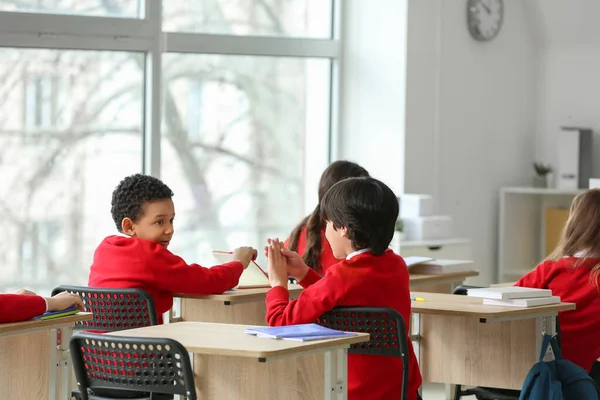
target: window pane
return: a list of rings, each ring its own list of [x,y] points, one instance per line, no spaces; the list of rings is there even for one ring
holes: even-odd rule
[[[109,1],[97,0],[47,0],[43,1],[37,0],[0,0],[0,11],[11,11],[41,13],[58,14],[67,14],[97,16],[104,16],[130,18],[136,18],[140,16],[140,3],[144,0],[113,0]]]
[[[25,286],[46,294],[58,283],[86,284],[94,249],[104,236],[115,231],[110,214],[111,192],[123,176],[141,171],[142,145],[142,105],[144,56],[136,53],[89,51],[61,51],[37,49],[16,49],[0,48],[0,94],[3,100],[0,104],[0,209],[4,218],[4,238],[0,243],[0,292]]]
[[[170,31],[240,35],[330,38],[332,27],[332,0],[266,0],[260,1],[238,0],[169,0],[163,2],[163,30]]]
[[[307,171],[314,167],[320,174],[328,161],[330,61],[325,59],[309,59],[210,55],[166,54],[163,62],[165,84],[161,176],[175,193],[177,233],[170,249],[188,260],[213,265],[211,253],[213,249],[227,250],[240,245],[262,246],[266,237],[274,236],[284,239],[305,214],[304,194]],[[311,184],[306,190],[316,193],[317,187]]]

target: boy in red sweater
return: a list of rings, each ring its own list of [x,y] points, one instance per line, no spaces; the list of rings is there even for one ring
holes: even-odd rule
[[[82,311],[85,309],[81,298],[77,295],[66,292],[59,293],[53,297],[44,298],[24,289],[21,289],[13,294],[0,294],[0,323],[24,321],[43,314],[48,311],[58,311],[66,309],[72,306],[76,306]]]
[[[550,289],[553,295],[560,296],[561,301],[575,303],[577,309],[559,312],[559,319],[562,338],[562,353],[564,357],[589,372],[600,354],[600,189],[591,189],[577,196],[572,203],[569,216],[558,245],[552,254],[534,270],[519,280],[515,286]]]
[[[269,277],[272,288],[267,295],[267,322],[271,326],[311,323],[328,310],[338,306],[366,306],[391,308],[398,311],[409,325],[411,310],[408,270],[402,258],[388,248],[393,235],[399,207],[396,196],[384,183],[372,178],[350,178],[333,185],[322,199],[320,211],[326,225],[325,235],[331,245],[334,256],[342,261],[328,269],[322,278],[305,264],[299,255],[284,248],[278,239],[268,240],[267,248]],[[386,400],[398,400],[401,394],[402,363],[399,358],[374,355],[349,354],[348,359],[348,399],[353,400],[371,399]],[[407,400],[418,399],[418,390],[421,384],[421,373],[410,341],[410,366],[408,388],[409,396]],[[290,302],[287,287],[288,275],[294,277],[305,289],[296,300]]]
[[[233,252],[234,261],[210,268],[205,268],[195,264],[188,265],[182,258],[170,252],[168,247],[174,232],[175,209],[172,199],[173,193],[170,188],[158,179],[147,175],[135,174],[122,180],[113,193],[111,212],[119,234],[106,237],[96,250],[90,272],[88,286],[93,287],[116,288],[138,288],[144,290],[154,299],[159,323],[162,323],[162,314],[171,309],[175,292],[200,295],[221,293],[236,286],[243,271],[256,255],[256,250],[250,247],[237,248]]]

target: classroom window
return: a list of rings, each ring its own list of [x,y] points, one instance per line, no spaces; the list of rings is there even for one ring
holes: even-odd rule
[[[114,231],[110,217],[110,195],[113,188],[124,175],[141,171],[142,137],[143,55],[136,53],[93,51],[64,51],[41,49],[6,49],[0,49],[0,64],[3,77],[0,81],[3,103],[0,109],[0,207],[5,221],[5,239],[0,246],[5,261],[0,279],[0,288],[13,288],[24,286],[47,290],[62,282],[85,282],[95,247],[105,234]],[[59,76],[70,84],[61,86]],[[32,75],[32,65],[37,73]]]
[[[207,55],[167,54],[164,58],[164,108],[161,152],[163,157],[161,175],[176,193],[178,231],[172,249],[193,260],[208,254],[214,249],[228,249],[247,243],[260,246],[268,234],[287,235],[303,215],[306,142],[312,137],[328,138],[329,125],[329,103],[330,61],[323,59]]]
[[[188,32],[231,35],[275,36],[294,37],[331,38],[332,29],[332,0],[269,0],[259,1],[237,0],[170,0],[163,3],[163,27],[164,31]]]
[[[37,13],[82,15],[112,17],[129,18],[137,18],[140,14],[142,0],[112,0],[108,1],[98,0],[0,0],[0,11]]]

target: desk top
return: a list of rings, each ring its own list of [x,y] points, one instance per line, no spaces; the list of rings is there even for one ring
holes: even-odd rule
[[[266,293],[272,288],[243,289],[238,289],[226,292],[222,294],[208,295],[175,294],[175,297],[189,299],[210,300],[235,303],[243,302],[262,301],[266,300]],[[303,290],[302,286],[295,284],[289,284],[288,288],[291,297],[296,297]]]
[[[483,305],[483,299],[479,298],[459,295],[444,294],[417,292],[411,292],[412,297],[421,297],[426,300],[422,302],[412,301],[412,313],[456,316],[465,316],[482,319],[522,319],[529,316],[532,318],[542,315],[549,315],[564,310],[570,310],[575,309],[575,303],[563,303],[541,306],[521,308],[519,307],[510,307]]]
[[[457,279],[478,276],[480,272],[473,270],[471,271],[465,271],[449,273],[435,274],[421,274],[413,273],[409,275],[409,280],[411,284],[417,283],[421,284],[430,283],[436,284],[435,283],[440,281],[455,280]]]
[[[159,325],[108,333],[106,335],[146,338],[164,337],[173,339],[179,342],[190,352],[198,354],[232,356],[255,358],[271,358],[298,355],[321,350],[326,351],[333,348],[347,347],[352,344],[369,341],[369,334],[360,333],[356,336],[305,342],[261,338],[243,333],[244,329],[250,326],[244,325],[198,322],[180,322],[169,324]]]
[[[34,331],[37,331],[45,329],[51,329],[66,325],[74,324],[77,322],[89,320],[93,318],[92,313],[86,312],[79,312],[81,313],[47,320],[30,320],[19,322],[8,323],[0,324],[0,335],[27,333]]]

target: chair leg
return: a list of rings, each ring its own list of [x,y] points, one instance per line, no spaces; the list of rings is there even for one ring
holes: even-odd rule
[[[454,400],[460,400],[461,398],[461,385],[455,385]]]

